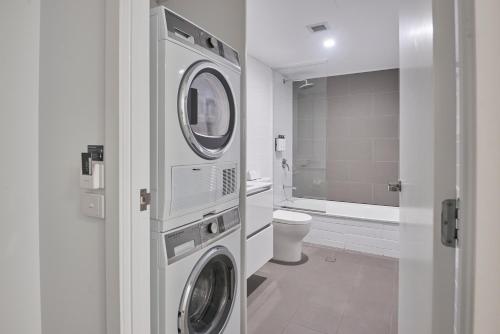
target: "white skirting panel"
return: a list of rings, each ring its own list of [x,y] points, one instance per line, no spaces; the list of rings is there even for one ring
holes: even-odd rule
[[[395,258],[399,258],[399,223],[343,218],[339,218],[331,216],[316,215],[312,214],[313,219],[311,231],[304,240],[305,242],[367,253],[377,255]]]

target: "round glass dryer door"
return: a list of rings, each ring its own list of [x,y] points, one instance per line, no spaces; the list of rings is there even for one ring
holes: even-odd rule
[[[216,159],[222,156],[229,146],[231,142],[236,122],[236,107],[233,93],[230,85],[215,63],[208,61],[201,61],[192,65],[185,73],[179,90],[178,103],[179,119],[184,136],[193,150],[201,157],[207,159]]]
[[[219,334],[224,329],[231,314],[235,299],[237,279],[236,267],[234,258],[226,247],[217,246],[208,251],[204,255],[198,262],[192,272],[185,287],[179,310],[179,334]]]

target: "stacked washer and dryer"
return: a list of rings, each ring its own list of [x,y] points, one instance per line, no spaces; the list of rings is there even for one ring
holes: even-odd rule
[[[152,334],[217,334],[222,333],[235,334],[240,332],[240,232],[239,195],[240,128],[239,124],[240,78],[241,72],[238,53],[219,39],[185,19],[163,7],[151,9],[150,33],[151,93],[151,183],[152,199],[151,212],[152,240],[151,244]]]

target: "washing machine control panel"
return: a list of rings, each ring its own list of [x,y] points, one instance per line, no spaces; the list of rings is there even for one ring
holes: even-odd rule
[[[199,224],[195,224],[188,227],[173,231],[169,233],[165,234],[165,245],[168,261],[170,264],[190,254],[195,250],[202,247],[202,243]]]
[[[225,211],[217,215],[211,217],[201,223],[201,234],[202,242],[205,242],[217,237],[236,226],[239,226],[240,222],[239,209],[238,207]]]
[[[215,238],[219,238],[228,233],[235,227],[240,225],[239,207],[236,207],[225,211],[221,213],[212,215],[205,218],[197,223],[166,233],[164,237],[168,263],[171,264],[201,248],[208,242]]]

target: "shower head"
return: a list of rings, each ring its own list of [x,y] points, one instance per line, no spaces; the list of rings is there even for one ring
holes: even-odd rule
[[[306,80],[303,81],[302,85],[299,86],[299,89],[305,89],[312,88],[315,84],[313,82],[309,82],[307,78]]]

